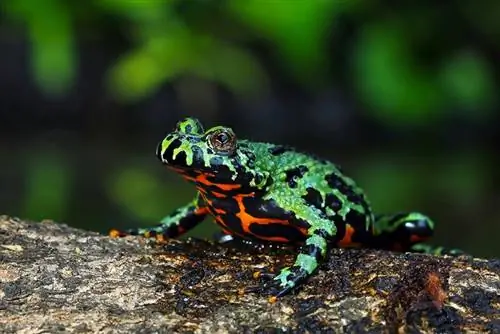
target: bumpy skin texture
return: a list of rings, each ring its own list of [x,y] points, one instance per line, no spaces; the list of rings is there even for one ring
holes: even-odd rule
[[[333,163],[296,151],[290,147],[238,139],[230,128],[218,126],[205,131],[199,120],[188,118],[178,123],[174,131],[166,136],[157,148],[157,157],[168,167],[196,185],[197,195],[194,200],[163,219],[159,225],[153,227],[132,229],[125,232],[114,230],[109,233],[113,236],[142,235],[146,237],[167,238],[177,237],[201,222],[208,215],[212,216],[225,233],[239,238],[297,245],[299,250],[294,264],[290,267],[283,268],[265,288],[275,297],[283,296],[299,285],[313,273],[324,259],[330,247],[367,247],[392,250],[439,253],[459,253],[429,246],[420,243],[432,235],[434,225],[430,219],[420,213],[405,213],[375,216],[363,191]]]

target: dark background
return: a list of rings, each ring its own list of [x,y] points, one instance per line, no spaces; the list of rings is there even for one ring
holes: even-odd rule
[[[152,223],[192,198],[195,190],[163,167],[154,156],[156,144],[174,126],[177,120],[188,115],[200,118],[206,126],[231,125],[240,138],[289,144],[319,154],[342,165],[366,190],[377,212],[417,210],[432,216],[438,226],[434,243],[463,249],[477,256],[500,256],[500,202],[497,141],[499,137],[500,1],[420,1],[405,5],[387,1],[336,0],[160,1],[117,1],[3,0],[0,23],[0,212],[35,220],[49,218],[82,228],[105,232],[108,228]],[[196,234],[210,237],[214,226],[206,223]]]

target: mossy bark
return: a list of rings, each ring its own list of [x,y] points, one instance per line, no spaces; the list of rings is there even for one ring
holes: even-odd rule
[[[0,332],[40,332],[235,332],[347,332],[351,333],[438,332],[500,332],[500,260],[489,260],[394,253],[370,250],[333,250],[326,264],[298,293],[284,297],[272,305],[265,296],[254,293],[239,294],[243,288],[260,284],[252,275],[256,270],[277,268],[294,260],[290,254],[251,253],[229,247],[201,241],[170,241],[162,245],[140,238],[116,239],[50,222],[27,222],[5,216],[0,218]]]

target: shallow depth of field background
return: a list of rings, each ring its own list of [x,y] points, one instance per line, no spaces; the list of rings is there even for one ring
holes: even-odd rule
[[[500,162],[496,143],[500,138],[500,1],[488,0],[480,2],[421,1],[409,6],[386,1],[357,0],[123,1],[4,0],[0,14],[0,213],[36,220],[48,218],[77,227],[104,232],[109,228],[151,224],[193,197],[194,189],[161,165],[154,155],[157,142],[174,127],[177,120],[188,115],[200,118],[207,127],[220,124],[231,125],[240,138],[290,144],[337,162],[366,189],[376,212],[419,210],[433,217],[438,227],[432,243],[461,248],[477,256],[500,257]],[[207,221],[195,234],[210,238],[215,226]]]

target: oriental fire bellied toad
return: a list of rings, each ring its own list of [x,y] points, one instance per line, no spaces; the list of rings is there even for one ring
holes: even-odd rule
[[[289,267],[284,268],[264,287],[276,298],[285,295],[309,277],[324,260],[330,247],[365,247],[401,251],[425,252],[438,254],[459,252],[425,245],[420,243],[432,235],[434,224],[428,217],[415,212],[386,215],[374,215],[364,192],[334,164],[297,151],[286,146],[238,139],[231,128],[218,126],[205,130],[199,121],[191,117],[179,122],[173,132],[169,133],[157,146],[157,156],[163,164],[194,184],[197,190],[196,198],[163,219],[158,226],[132,229],[127,231],[111,230],[110,236],[139,235],[161,239],[178,237],[211,215],[226,234],[241,238],[296,245],[300,246],[295,262]]]

